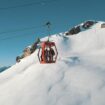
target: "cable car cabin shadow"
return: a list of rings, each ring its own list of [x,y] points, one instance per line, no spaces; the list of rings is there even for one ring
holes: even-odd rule
[[[43,64],[52,63],[56,63],[57,58],[58,54],[58,52],[56,46],[54,42],[44,41],[46,42],[42,42],[38,52],[38,58],[40,63]]]

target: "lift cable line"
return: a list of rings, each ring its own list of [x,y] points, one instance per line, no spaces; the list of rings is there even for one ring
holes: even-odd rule
[[[49,3],[55,2],[59,0],[42,0],[44,1],[39,1],[31,3],[25,4],[14,6],[2,7],[1,6],[0,10],[4,10],[16,8],[25,7],[35,5],[43,5]]]
[[[4,36],[2,35],[12,33],[19,32],[29,30],[34,29],[43,28],[43,26],[35,27],[37,26],[33,26],[31,27],[25,28],[13,30],[11,30],[0,32],[0,36]]]
[[[39,29],[44,27],[42,26],[47,26],[48,30],[47,29],[48,33],[48,42],[51,34],[50,33],[51,22],[50,24],[49,20],[46,24],[38,27],[35,26],[27,28],[20,29],[12,30],[1,32],[0,33],[0,37],[1,35],[0,40],[1,41],[2,40],[6,40],[11,39],[17,37],[15,38],[19,37],[23,37],[28,36],[31,34],[19,35],[14,35],[12,34],[8,36],[6,34],[5,37],[1,37],[5,35],[4,34],[14,33],[18,32],[25,31],[33,29],[37,28],[36,29],[40,28]]]
[[[14,38],[18,38],[22,37],[31,36],[30,34],[25,34],[23,35],[17,35],[6,37],[0,39],[0,41],[9,40]]]

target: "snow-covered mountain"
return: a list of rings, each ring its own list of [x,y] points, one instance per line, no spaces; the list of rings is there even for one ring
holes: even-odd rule
[[[9,68],[11,66],[6,67],[8,66],[2,66],[4,67],[0,67],[0,72],[2,72]]]
[[[70,36],[65,36],[65,34],[61,33],[60,34],[52,35],[50,40],[53,40],[56,44],[58,51],[59,55],[56,63],[54,64],[40,64],[37,57],[38,50],[35,51],[32,55],[25,58],[19,63],[16,64],[12,66],[12,67],[0,74],[0,105],[105,105],[105,51],[105,28],[101,28],[101,24],[103,24],[103,22],[98,22],[89,29],[81,32],[76,35]],[[45,40],[48,38],[46,37],[41,40]]]

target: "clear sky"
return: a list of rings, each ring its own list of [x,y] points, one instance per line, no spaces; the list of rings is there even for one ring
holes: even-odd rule
[[[63,32],[67,31],[69,28],[86,20],[99,20],[104,21],[105,19],[105,0],[0,0],[0,65],[11,65],[15,63],[15,59],[17,55],[21,54],[24,48],[34,42],[35,38],[40,37],[40,38],[46,36],[47,34],[46,28],[43,25],[48,21],[50,21],[52,23],[52,27],[51,32],[52,34],[56,33]]]

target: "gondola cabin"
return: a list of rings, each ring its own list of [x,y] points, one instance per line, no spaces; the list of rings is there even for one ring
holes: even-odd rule
[[[38,53],[39,62],[42,64],[51,63],[55,63],[57,59],[58,53],[56,46],[54,42],[46,41],[45,41],[41,43]]]

